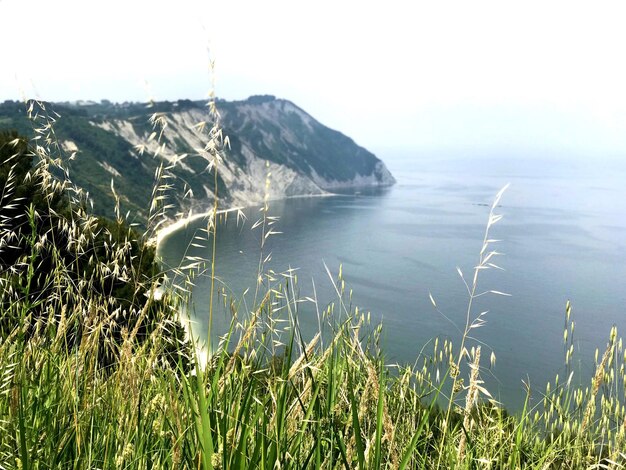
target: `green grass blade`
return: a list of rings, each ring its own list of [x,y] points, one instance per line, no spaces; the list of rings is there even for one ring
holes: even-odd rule
[[[355,442],[357,451],[359,470],[364,470],[365,466],[364,445],[362,440],[361,429],[358,414],[358,405],[355,399],[351,373],[348,373],[348,394],[350,403],[352,422],[353,430],[355,437]]]
[[[381,448],[383,428],[383,416],[385,400],[384,390],[385,392],[384,374],[383,363],[381,359],[381,363],[379,369],[379,377],[378,390],[377,405],[376,428],[374,459],[374,468],[379,469],[381,466]]]

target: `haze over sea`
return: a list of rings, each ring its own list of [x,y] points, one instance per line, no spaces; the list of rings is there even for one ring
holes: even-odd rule
[[[594,161],[497,156],[492,158],[449,158],[408,155],[404,157],[381,155],[399,183],[394,187],[333,197],[270,201],[270,215],[281,217],[275,229],[283,233],[270,237],[264,251],[273,255],[266,267],[278,273],[297,267],[300,297],[317,296],[320,309],[336,298],[324,265],[336,276],[341,264],[347,288],[353,290],[352,305],[370,313],[374,322],[383,321],[383,346],[387,362],[412,364],[421,352],[432,354],[432,338],[451,338],[458,347],[469,295],[457,271],[458,266],[470,283],[478,259],[491,202],[500,188],[511,183],[496,211],[505,217],[492,228],[491,238],[501,239],[496,249],[505,254],[495,262],[506,270],[491,270],[480,273],[479,290],[498,290],[512,296],[485,295],[474,305],[473,316],[488,309],[486,326],[473,330],[472,346],[483,342],[483,358],[492,349],[498,358],[493,370],[484,359],[482,375],[491,393],[513,411],[523,404],[525,382],[530,383],[533,401],[540,400],[547,381],[564,374],[563,332],[566,300],[572,300],[575,347],[574,367],[587,381],[594,367],[594,350],[605,348],[612,324],[623,334],[626,328],[626,164],[616,160]],[[232,216],[217,229],[217,274],[237,300],[248,287],[247,306],[252,303],[260,254],[260,229],[250,230],[261,213],[255,208],[246,210],[247,220],[243,225]],[[201,219],[167,237],[159,248],[166,265],[179,266],[184,254],[208,257],[208,250],[189,246],[193,236],[207,224]],[[197,335],[206,336],[209,298],[209,277],[198,278],[193,294]],[[302,303],[298,318],[307,337],[319,328],[314,305]],[[224,332],[231,318],[222,307],[215,316],[215,332]],[[438,312],[429,299],[430,292],[437,303]]]

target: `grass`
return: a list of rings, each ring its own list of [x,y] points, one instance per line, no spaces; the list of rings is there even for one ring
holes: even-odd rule
[[[191,349],[183,360],[169,361],[171,317],[186,301],[190,284],[177,284],[157,300],[159,276],[139,277],[126,262],[130,240],[110,240],[105,257],[89,259],[91,269],[77,271],[75,262],[61,257],[61,242],[49,235],[59,233],[77,256],[89,247],[91,217],[82,208],[81,195],[72,189],[74,207],[61,231],[36,232],[38,216],[32,209],[22,217],[34,229],[25,233],[26,254],[1,272],[3,317],[15,320],[3,330],[0,345],[0,464],[4,469],[75,468],[200,468],[204,469],[291,468],[425,469],[438,468],[621,468],[626,464],[625,353],[615,328],[610,332],[605,350],[597,353],[595,374],[584,381],[568,369],[572,361],[574,324],[569,303],[566,307],[564,336],[566,375],[547,385],[541,404],[512,416],[491,398],[481,381],[481,347],[472,347],[471,331],[482,325],[482,317],[473,313],[473,300],[480,295],[503,293],[480,290],[479,275],[485,269],[495,269],[497,252],[490,234],[501,215],[495,214],[501,192],[490,210],[484,240],[471,281],[467,282],[468,304],[463,340],[456,348],[449,342],[435,340],[432,354],[420,356],[414,367],[389,366],[378,346],[381,325],[371,325],[367,317],[348,306],[341,272],[335,281],[337,301],[319,313],[322,330],[306,343],[298,330],[297,280],[291,271],[280,276],[264,272],[264,254],[260,260],[256,300],[248,315],[232,303],[232,326],[210,353]],[[59,184],[46,173],[55,156],[54,137],[47,120],[34,149],[39,161],[33,172],[41,177],[43,194],[53,194]],[[162,224],[168,214],[168,169],[160,166],[153,194],[147,234],[137,242],[145,243]],[[88,287],[115,277],[129,284],[132,292],[145,292],[143,303],[132,303],[124,312],[108,297]],[[220,149],[226,142],[220,132],[218,109],[212,108],[216,120],[207,135],[208,164],[216,176],[220,163]],[[44,279],[49,296],[32,294],[42,247],[55,261]],[[187,265],[216,274],[214,246],[206,259],[186,259]],[[267,202],[259,223],[265,238],[273,233],[275,220],[267,216]],[[3,228],[0,239],[2,250],[15,241],[16,232]],[[217,196],[206,231],[215,234],[219,200]],[[109,334],[118,315],[128,319],[115,337]],[[114,352],[114,362],[103,366],[101,356],[105,346]],[[3,199],[16,184],[9,176],[1,195]],[[156,139],[160,133],[158,115],[154,120]]]

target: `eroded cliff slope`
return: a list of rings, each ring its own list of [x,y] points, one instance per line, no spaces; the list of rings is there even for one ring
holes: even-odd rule
[[[206,146],[212,118],[205,103],[185,100],[154,103],[150,105],[130,103],[59,103],[48,106],[61,115],[54,125],[62,153],[67,157],[72,180],[89,192],[96,212],[111,216],[114,205],[111,189],[111,179],[123,206],[140,225],[144,225],[148,216],[156,168],[164,160],[172,177],[165,182],[173,186],[169,192],[173,211],[205,211],[212,207],[216,183],[221,207],[254,205],[262,202],[266,194],[272,199],[305,195],[317,195],[348,188],[391,185],[396,182],[382,161],[341,133],[327,128],[291,102],[269,96],[257,96],[241,101],[218,101],[217,105],[221,118],[221,127],[231,143],[224,151],[216,179],[207,157]],[[15,128],[28,135],[32,135],[32,124],[26,119],[24,103],[6,102],[0,106],[0,128]],[[155,137],[152,121],[156,115],[161,120]],[[162,127],[163,133],[158,139],[158,132]]]

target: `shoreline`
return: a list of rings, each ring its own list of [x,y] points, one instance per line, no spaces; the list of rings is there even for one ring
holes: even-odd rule
[[[192,213],[185,218],[179,219],[172,223],[161,228],[152,239],[154,242],[158,251],[160,245],[163,240],[174,232],[189,225],[191,222],[211,216],[214,212],[213,210],[194,214]],[[267,202],[276,201],[282,201],[292,199],[314,198],[323,197],[335,197],[348,196],[345,194],[325,192],[320,194],[310,194],[296,195],[273,199]],[[214,214],[219,215],[228,213],[262,206],[263,202],[262,201],[257,204],[253,204],[245,206],[237,206],[225,209],[220,209]]]
[[[174,232],[196,220],[208,217],[213,214],[213,210],[209,211],[190,215],[184,218],[177,220],[170,224],[160,229],[151,240],[155,244],[157,251],[162,240]],[[311,194],[299,194],[274,198],[271,199],[267,202],[276,201],[282,201],[292,199],[314,198],[323,197],[342,197],[351,195],[339,192],[339,193],[323,190],[323,193]],[[263,201],[259,201],[258,203],[217,210],[216,215],[226,214],[230,212],[248,209],[263,205]],[[394,182],[388,184],[370,185],[369,184],[350,186],[345,189],[350,189],[355,191],[354,195],[359,195],[358,189],[364,189],[390,187],[396,184],[395,179]]]
[[[197,220],[209,217],[215,212],[216,216],[227,213],[251,208],[258,207],[263,203],[245,206],[238,206],[226,209],[214,210],[195,214],[191,213],[186,217],[178,220],[160,229],[155,236],[151,239],[155,244],[158,257],[161,242],[173,233],[187,226],[191,223]],[[178,310],[178,318],[186,333],[188,339],[190,339],[199,360],[199,365],[204,371],[209,356],[214,351],[208,351],[205,342],[195,335],[193,326],[194,320],[190,314]],[[343,196],[342,194],[338,194],[326,192],[321,194],[301,195],[297,195],[281,198],[273,199],[270,201],[278,201],[292,199],[339,196]]]
[[[163,239],[170,235],[174,232],[189,225],[191,223],[197,220],[209,217],[215,212],[212,209],[211,211],[194,214],[192,213],[186,217],[178,220],[160,229],[153,239],[156,245],[157,251]],[[234,208],[216,210],[215,215],[219,215],[231,212],[245,209],[247,207],[239,206]]]
[[[178,230],[184,228],[195,221],[209,217],[214,213],[214,210],[204,212],[200,212],[195,214],[191,213],[188,216],[175,221],[161,228],[151,240],[155,243],[157,254],[159,257],[159,252],[162,241]],[[195,322],[191,315],[187,312],[178,311],[178,317],[185,330],[188,339],[191,339],[197,354],[200,359],[200,366],[204,369],[208,357],[213,351],[208,351],[206,347],[206,342],[200,339],[200,336],[196,336],[193,325]],[[315,194],[303,194],[288,196],[280,198],[271,199],[267,202],[274,202],[292,199],[319,198],[334,197],[346,197],[351,195],[349,194],[326,192]],[[220,209],[215,212],[216,216],[236,211],[249,209],[262,206],[263,202],[258,203],[245,206],[237,206],[224,209]],[[367,185],[362,188],[367,188]]]

